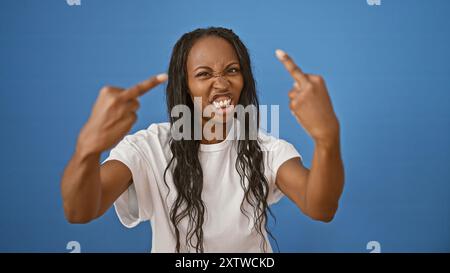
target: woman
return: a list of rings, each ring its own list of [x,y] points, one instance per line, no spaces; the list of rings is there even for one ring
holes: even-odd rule
[[[340,153],[339,125],[322,77],[303,73],[288,55],[280,50],[275,53],[294,79],[294,86],[288,94],[292,113],[313,139],[315,148],[311,170],[304,167],[300,155],[291,144],[258,131],[256,140],[249,135],[251,119],[248,115],[240,123],[235,118],[234,107],[259,106],[249,55],[246,48],[237,35],[230,30],[222,28],[206,28],[184,34],[173,48],[168,74],[160,74],[127,89],[109,86],[102,88],[88,120],[79,135],[75,152],[64,172],[61,185],[66,218],[72,223],[86,223],[99,217],[113,204],[121,222],[129,228],[150,219],[153,233],[152,252],[272,252],[268,239],[267,220],[270,205],[278,201],[284,194],[312,219],[328,222],[334,217],[343,188],[344,174]],[[139,96],[168,79],[167,106],[171,123],[152,124],[148,129],[124,137],[135,122]],[[172,110],[180,104],[192,112],[213,109],[211,115],[189,116],[189,126],[183,126],[184,138],[174,138],[174,125],[184,117],[173,115]],[[207,138],[204,134],[198,139],[196,128],[201,127],[203,133],[212,120],[215,125]],[[100,164],[100,154],[117,143],[104,163]],[[259,111],[255,119],[259,127]],[[240,139],[233,138],[239,130]]]

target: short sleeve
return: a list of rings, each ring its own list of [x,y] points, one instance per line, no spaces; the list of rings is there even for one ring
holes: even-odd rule
[[[109,156],[105,159],[103,163],[110,160],[118,160],[128,167],[132,174],[133,182],[126,191],[124,191],[114,203],[115,210],[121,223],[128,228],[134,227],[141,222],[149,220],[152,215],[152,207],[149,179],[146,165],[138,146],[133,140],[132,136],[127,136],[117,144],[110,152]]]
[[[281,191],[276,184],[276,178],[278,170],[281,165],[288,160],[293,158],[298,157],[302,160],[302,157],[293,145],[281,139],[277,139],[275,143],[272,147],[268,152],[268,161],[270,173],[270,180],[268,200],[269,205],[273,204],[279,201],[284,195]]]

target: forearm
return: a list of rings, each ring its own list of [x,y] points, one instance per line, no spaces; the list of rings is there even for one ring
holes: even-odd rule
[[[76,150],[64,172],[61,183],[61,188],[66,218],[71,222],[82,223],[90,221],[96,217],[100,207],[101,201],[100,165],[100,154],[90,153],[85,150],[78,144]]]
[[[343,190],[344,180],[344,172],[343,163],[341,157],[339,133],[334,139],[328,142],[315,141],[315,145],[313,159],[311,168],[307,178],[306,195],[306,205],[308,213],[311,217],[328,221],[333,218],[338,206],[339,199]]]

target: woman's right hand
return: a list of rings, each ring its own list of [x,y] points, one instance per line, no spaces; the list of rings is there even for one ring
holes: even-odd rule
[[[81,130],[78,138],[77,147],[78,151],[85,156],[89,154],[99,154],[109,149],[118,142],[129,132],[137,118],[136,111],[139,107],[139,103],[138,98],[161,83],[167,80],[167,74],[159,74],[136,85],[130,88],[126,89],[108,86],[102,88],[92,110],[91,114],[88,120]]]

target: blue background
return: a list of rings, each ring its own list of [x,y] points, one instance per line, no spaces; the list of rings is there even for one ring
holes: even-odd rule
[[[273,207],[278,221],[273,229],[281,252],[370,252],[365,248],[369,241],[379,241],[382,252],[450,252],[450,54],[449,19],[450,1],[382,0],[381,6],[369,6],[365,0],[243,1],[121,1],[81,0],[81,6],[68,6],[65,0],[32,1],[20,0],[6,0],[0,2],[0,115],[1,119],[0,252],[68,252],[65,245],[72,240],[80,242],[82,252],[150,252],[151,232],[146,222],[131,230],[122,227],[111,208],[102,218],[86,225],[70,225],[64,219],[59,185],[62,172],[73,152],[78,131],[86,120],[100,88],[104,85],[130,86],[152,74],[167,70],[171,47],[182,34],[193,29],[212,25],[232,28],[243,40],[250,50],[262,104],[280,104],[280,137],[293,143],[304,157],[305,165],[310,167],[314,143],[289,113],[287,93],[293,82],[274,56],[275,48],[283,48],[292,55],[305,72],[319,74],[325,77],[342,129],[342,150],[346,173],[346,186],[335,220],[328,224],[313,221],[302,215],[292,202],[285,198]],[[131,132],[145,128],[151,123],[167,121],[163,89],[159,87],[142,98],[138,121]]]

